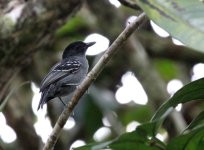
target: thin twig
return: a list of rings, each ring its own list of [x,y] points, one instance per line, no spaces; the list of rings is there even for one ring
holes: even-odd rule
[[[68,118],[72,112],[74,108],[78,102],[80,98],[85,92],[91,84],[97,77],[103,69],[105,65],[113,56],[119,49],[119,48],[127,39],[133,32],[133,31],[141,25],[146,18],[146,17],[145,13],[142,13],[142,14],[138,16],[136,20],[129,24],[124,30],[112,44],[107,50],[94,67],[89,73],[75,92],[68,106],[64,109],[62,113],[59,117],[54,127],[52,132],[49,137],[43,149],[45,150],[49,150],[53,148],[58,139],[65,124]]]
[[[136,10],[141,10],[141,8],[135,3],[129,0],[118,0],[122,5],[123,3],[123,5]]]

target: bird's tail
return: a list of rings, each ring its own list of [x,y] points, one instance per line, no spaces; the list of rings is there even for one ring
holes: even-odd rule
[[[45,92],[42,92],[41,97],[37,110],[39,110],[41,108],[42,109],[44,104],[47,102],[47,91],[43,91]]]

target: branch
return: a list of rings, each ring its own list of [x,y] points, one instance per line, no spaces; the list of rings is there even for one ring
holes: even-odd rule
[[[57,121],[50,136],[49,137],[43,149],[45,150],[49,150],[53,148],[58,139],[60,135],[60,133],[66,122],[71,113],[78,102],[80,98],[85,92],[91,84],[97,77],[103,69],[105,65],[113,56],[119,49],[119,48],[127,39],[133,32],[133,31],[141,25],[146,18],[146,17],[145,13],[142,13],[134,22],[130,23],[118,37],[107,50],[98,62],[94,67],[89,73],[75,92],[70,102],[69,103],[68,107],[65,108]]]
[[[136,10],[141,10],[141,9],[140,6],[139,8],[137,4],[131,1],[127,0],[118,0],[122,5],[123,3],[123,5]]]

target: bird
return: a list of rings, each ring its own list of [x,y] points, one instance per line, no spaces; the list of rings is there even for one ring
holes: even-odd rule
[[[88,61],[86,58],[85,53],[88,48],[96,43],[97,42],[88,42],[86,43],[81,41],[77,41],[70,44],[65,48],[63,52],[61,61],[60,61],[53,66],[48,73],[44,78],[41,83],[40,87],[41,97],[37,110],[42,109],[44,104],[53,99],[57,97],[59,98],[61,102],[65,105],[61,98],[62,97],[70,94],[74,92],[74,91],[77,87],[82,81],[85,77],[87,75],[89,66]]]

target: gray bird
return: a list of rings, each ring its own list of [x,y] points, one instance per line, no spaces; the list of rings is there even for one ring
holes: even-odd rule
[[[42,81],[40,86],[41,98],[37,109],[43,108],[43,105],[48,102],[48,101],[57,97],[61,100],[64,105],[65,105],[61,99],[61,97],[68,95],[73,92],[76,88],[82,81],[85,77],[88,71],[88,66],[89,68],[88,62],[86,58],[85,53],[88,48],[89,47],[95,44],[95,42],[93,42],[85,43],[81,41],[77,41],[72,43],[66,47],[64,51],[62,56],[62,60],[56,64],[51,68],[49,72]]]

